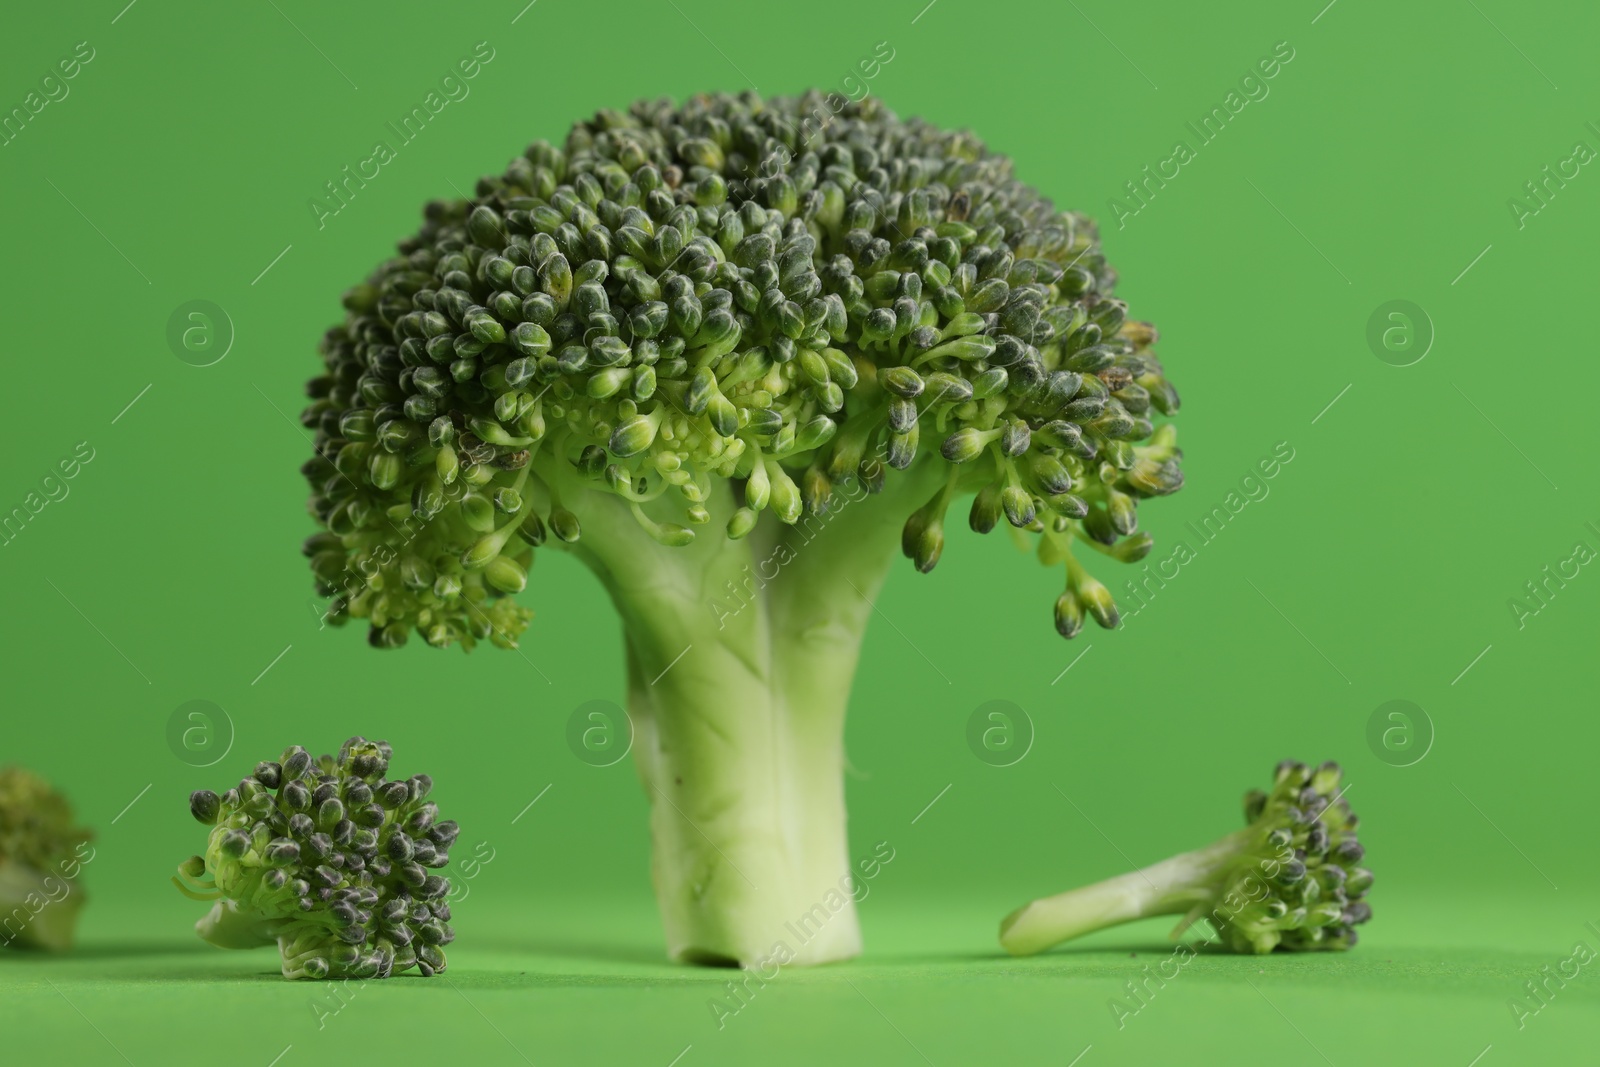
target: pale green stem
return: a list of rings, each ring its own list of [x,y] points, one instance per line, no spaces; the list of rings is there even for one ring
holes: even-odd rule
[[[892,480],[893,492],[837,504],[835,515],[786,529],[768,518],[747,541],[728,542],[721,526],[732,509],[730,493],[720,487],[706,503],[714,518],[686,548],[661,548],[626,514],[620,500],[584,499],[585,534],[570,550],[595,570],[611,594],[624,624],[636,766],[652,805],[653,873],[671,957],[690,962],[759,965],[774,956],[806,964],[855,956],[861,942],[854,908],[843,790],[843,722],[864,629],[898,538],[899,523],[932,487],[922,470]]]
[[[1050,897],[1038,899],[1009,914],[1000,925],[1001,946],[1014,955],[1030,955],[1097,930],[1151,916],[1184,915],[1213,901],[1219,893],[1221,881],[1255,832],[1246,827],[1204,848],[1178,855],[1148,867]]]

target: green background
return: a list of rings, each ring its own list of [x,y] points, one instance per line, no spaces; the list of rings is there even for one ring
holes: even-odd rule
[[[1358,0],[1152,5],[815,0],[796,6],[700,0],[350,5],[99,0],[10,11],[0,45],[0,110],[10,112],[82,40],[95,56],[0,154],[6,315],[0,511],[19,506],[81,441],[95,457],[0,553],[3,760],[31,765],[68,791],[98,835],[78,953],[54,960],[0,953],[0,1024],[9,1057],[142,1065],[194,1057],[283,1066],[357,1052],[489,1063],[640,1063],[1105,1064],[1167,1062],[1558,1063],[1593,1049],[1600,979],[1587,968],[1520,1030],[1507,1001],[1600,923],[1599,861],[1591,837],[1598,576],[1585,567],[1522,626],[1507,601],[1600,534],[1588,399],[1600,386],[1592,335],[1600,180],[1586,165],[1521,227],[1507,202],[1582,141],[1600,149],[1593,5]],[[648,885],[646,804],[627,763],[592,768],[568,751],[564,726],[578,704],[623,696],[618,626],[596,581],[569,559],[546,555],[525,598],[538,613],[520,654],[368,650],[359,630],[320,630],[305,564],[300,390],[341,293],[415,228],[424,199],[451,194],[599,107],[711,89],[840,89],[883,41],[894,55],[866,86],[896,111],[975,131],[1060,204],[1096,214],[1134,315],[1160,324],[1164,360],[1183,393],[1187,488],[1140,511],[1163,557],[1181,538],[1196,556],[1123,630],[1061,642],[1047,620],[1058,580],[1004,543],[956,530],[933,576],[897,565],[881,597],[850,715],[852,849],[896,848],[862,908],[868,953],[848,965],[782,974],[719,1031],[707,1006],[729,975],[665,964]],[[340,1013],[331,987],[281,982],[272,955],[211,951],[188,932],[199,911],[166,878],[201,843],[182,798],[199,786],[221,787],[291,742],[329,749],[355,731],[393,741],[400,773],[431,772],[448,813],[494,853],[460,908],[448,980],[352,986]],[[1017,903],[1207,842],[1236,825],[1239,796],[1284,756],[1342,761],[1378,881],[1360,948],[1342,957],[1199,958],[1119,1031],[1106,1002],[1166,951],[1162,923],[1131,926],[1025,962],[997,954],[995,921]],[[321,230],[307,204],[482,40],[496,52],[471,85]],[[236,336],[225,359],[203,368],[176,359],[165,338],[173,309],[199,298],[225,308]],[[1025,708],[1036,737],[1020,763],[988,766],[966,746],[967,717],[991,699]],[[1421,362],[1396,368],[1368,347],[1368,316],[1395,298],[1423,307],[1438,336]],[[168,717],[191,699],[225,708],[234,738],[216,767],[191,768],[167,746]],[[1187,131],[1283,40],[1295,55],[1210,145]],[[1295,456],[1210,544],[1188,531],[1283,441]],[[1109,201],[1182,138],[1196,156],[1119,231]],[[1408,755],[1368,747],[1368,718],[1393,698],[1425,710]]]

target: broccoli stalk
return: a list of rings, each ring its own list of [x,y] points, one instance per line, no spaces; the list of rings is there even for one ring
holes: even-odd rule
[[[83,866],[94,859],[90,832],[76,825],[68,802],[42,779],[21,767],[0,767],[0,948],[22,947],[61,951],[71,948],[84,894],[77,881]]]
[[[857,953],[842,786],[842,723],[863,634],[896,544],[925,573],[941,558],[948,509],[971,495],[970,525],[983,534],[1001,525],[1063,576],[1054,625],[1071,638],[1089,615],[1106,628],[1119,623],[1113,598],[1077,559],[1083,547],[1128,562],[1144,556],[1152,539],[1137,529],[1136,500],[1175,492],[1183,482],[1171,416],[1179,401],[1152,349],[1156,331],[1128,318],[1089,218],[1057,210],[970,135],[898,119],[870,98],[833,115],[820,92],[797,99],[709,96],[603,112],[573,128],[562,149],[537,141],[500,176],[481,178],[473,199],[429,203],[421,231],[344,300],[348,318],[326,335],[304,422],[316,431],[310,512],[324,528],[304,546],[333,623],[366,619],[373,646],[397,648],[415,632],[431,645],[515,647],[532,614],[518,602],[537,549],[568,552],[599,575],[622,621],[635,759],[652,806],[655,881],[672,957],[697,962],[759,962],[783,940],[796,960],[821,962]],[[834,917],[800,947],[787,927],[825,902]]]
[[[1259,954],[1280,950],[1347,950],[1357,942],[1355,926],[1370,919],[1371,909],[1363,898],[1372,883],[1371,871],[1358,865],[1365,854],[1355,835],[1358,820],[1339,790],[1340,768],[1330,761],[1314,769],[1288,760],[1278,766],[1271,794],[1254,789],[1244,797],[1247,826],[1205,847],[1111,879],[1032,902],[1006,916],[1000,927],[1001,945],[1013,955],[1030,955],[1103,928],[1151,916],[1183,915],[1174,938],[1202,917],[1209,920],[1221,944],[1230,951]]]
[[[779,939],[789,944],[796,962],[811,963],[855,956],[861,944],[853,900],[849,900],[802,946],[786,928],[847,882],[851,872],[845,817],[843,731],[845,711],[872,602],[891,564],[898,535],[895,519],[928,481],[925,471],[898,486],[847,504],[809,529],[764,521],[746,539],[730,544],[707,537],[681,548],[662,547],[630,523],[591,523],[571,550],[599,573],[623,622],[636,767],[652,806],[653,870],[670,956],[688,962],[745,962],[766,958]],[[604,515],[604,499],[594,501],[594,514]]]
[[[195,924],[198,936],[219,948],[278,947],[283,977],[295,979],[386,978],[415,966],[424,977],[445,970],[443,947],[452,941],[449,879],[427,870],[446,866],[459,829],[454,822],[439,822],[428,775],[385,781],[392,750],[385,742],[353,737],[333,756],[312,757],[300,746],[289,747],[279,761],[265,761],[224,795],[203,789],[190,795],[190,811],[196,820],[211,827],[204,856],[193,856],[180,865],[173,884],[188,897],[214,903],[210,912]]]

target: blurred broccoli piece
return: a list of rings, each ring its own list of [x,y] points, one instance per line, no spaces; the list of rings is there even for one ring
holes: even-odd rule
[[[84,894],[76,882],[82,866],[94,858],[90,832],[76,825],[68,802],[40,777],[20,767],[0,768],[0,947],[30,947],[58,951],[70,949]]]
[[[388,744],[356,736],[346,742],[337,755],[312,759],[303,747],[289,747],[278,762],[263,762],[235,788],[220,795],[204,789],[191,794],[190,811],[198,821],[213,826],[204,856],[193,856],[179,867],[174,883],[189,897],[216,903],[195,928],[203,939],[224,949],[277,945],[286,978],[385,978],[415,966],[424,977],[443,972],[446,962],[443,947],[453,940],[448,878],[428,871],[445,867],[459,828],[454,821],[438,821],[438,805],[427,799],[433,784],[428,775],[385,781],[392,750]]]

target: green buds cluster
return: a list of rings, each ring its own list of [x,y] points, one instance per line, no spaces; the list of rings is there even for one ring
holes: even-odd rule
[[[703,536],[717,484],[729,483],[743,504],[718,513],[719,536],[742,538],[765,516],[788,525],[828,511],[843,480],[857,477],[872,491],[915,463],[949,468],[940,504],[909,516],[903,543],[922,571],[935,565],[946,507],[956,492],[977,492],[970,523],[984,533],[1001,523],[1038,539],[1041,559],[1067,573],[1056,626],[1071,637],[1086,612],[1106,627],[1118,622],[1110,596],[1072,561],[1076,542],[1131,561],[1150,549],[1137,532],[1136,500],[1173,492],[1183,483],[1173,430],[1154,421],[1177,411],[1178,398],[1153,350],[1154,328],[1129,319],[1089,218],[1056,209],[970,134],[899,119],[872,98],[851,104],[819,129],[809,117],[830,112],[815,91],[798,98],[712,95],[604,111],[574,127],[561,148],[537,141],[469,199],[429,203],[421,231],[343,300],[348,316],[323,339],[325,373],[309,382],[304,422],[316,432],[316,456],[303,468],[312,488],[310,512],[325,529],[305,545],[332,620],[368,619],[375,646],[396,646],[414,629],[433,645],[514,644],[530,615],[508,598],[523,588],[536,546],[579,541],[584,521],[615,521],[575,502],[611,493],[654,539],[673,547]]]
[[[253,774],[222,794],[203,789],[190,796],[190,814],[211,829],[204,856],[193,856],[180,867],[174,884],[189,897],[216,902],[211,914],[196,926],[202,937],[224,948],[277,944],[285,978],[385,978],[415,966],[424,977],[445,970],[444,946],[453,941],[448,878],[432,872],[446,866],[459,829],[454,821],[439,821],[428,775],[386,781],[391,746],[357,736],[346,742],[335,756],[312,757],[300,746],[289,747],[279,760],[259,763]]]
[[[91,832],[77,825],[67,800],[34,773],[18,767],[0,768],[0,947],[24,946],[60,951],[71,947],[83,894],[76,881],[82,865],[92,860]]]
[[[1368,920],[1372,910],[1364,898],[1373,881],[1372,872],[1361,865],[1365,853],[1356,836],[1358,820],[1339,790],[1341,768],[1331,761],[1314,768],[1292,760],[1279,763],[1271,791],[1251,790],[1243,801],[1250,839],[1225,875],[1212,910],[1206,914],[1227,947],[1236,952],[1263,953],[1276,950],[1347,950],[1357,942],[1355,926]]]

